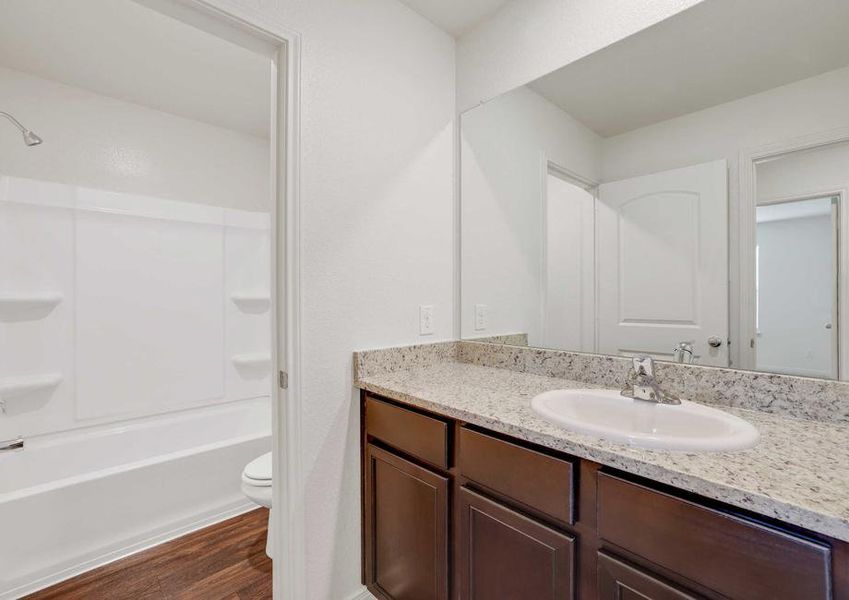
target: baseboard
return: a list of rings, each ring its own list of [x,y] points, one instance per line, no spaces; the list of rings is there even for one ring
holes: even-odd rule
[[[376,600],[375,596],[374,596],[363,586],[360,590],[347,598],[346,600]]]
[[[202,515],[179,521],[167,530],[148,537],[141,536],[134,540],[127,540],[125,545],[120,548],[86,560],[78,564],[44,576],[32,582],[1,593],[0,600],[13,600],[51,586],[86,572],[190,533],[255,509],[257,505],[245,499],[231,503]]]

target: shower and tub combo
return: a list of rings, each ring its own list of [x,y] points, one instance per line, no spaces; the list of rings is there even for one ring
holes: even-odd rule
[[[270,398],[271,382],[270,220],[268,212],[239,210],[0,174],[0,343],[0,521],[4,543],[0,545],[0,600],[15,598],[123,556],[255,507],[242,490],[259,490],[249,497],[270,507],[271,477],[251,461],[271,450]]]

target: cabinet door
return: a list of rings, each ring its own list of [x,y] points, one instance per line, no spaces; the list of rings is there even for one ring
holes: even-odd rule
[[[701,597],[686,592],[663,581],[651,574],[631,566],[603,553],[598,553],[598,560],[599,600],[697,600]]]
[[[448,479],[375,446],[369,444],[366,449],[364,534],[365,538],[365,580],[371,590],[393,600],[448,600],[448,574],[447,569]]]
[[[457,533],[460,598],[464,600],[566,600],[574,598],[574,538],[549,527],[465,488],[461,488],[459,494],[460,526]]]

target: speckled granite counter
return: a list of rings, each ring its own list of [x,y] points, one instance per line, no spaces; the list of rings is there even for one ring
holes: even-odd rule
[[[440,349],[435,358],[408,361],[389,369],[357,369],[355,375],[357,387],[412,405],[686,490],[849,542],[849,426],[835,422],[818,422],[738,408],[723,408],[753,423],[761,432],[761,440],[753,449],[737,452],[696,454],[638,449],[575,433],[546,421],[531,410],[530,401],[536,394],[553,389],[601,387],[575,381],[459,362],[452,357],[452,351]]]

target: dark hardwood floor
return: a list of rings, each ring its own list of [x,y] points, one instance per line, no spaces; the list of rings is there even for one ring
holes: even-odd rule
[[[234,600],[259,600],[272,598],[272,583],[271,562],[265,554],[266,532],[268,513],[267,509],[258,509],[101,567],[26,597],[30,600],[60,599],[65,600],[169,600],[173,599]]]

